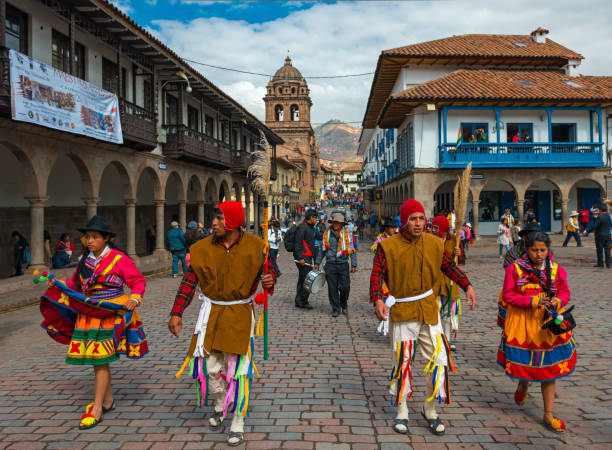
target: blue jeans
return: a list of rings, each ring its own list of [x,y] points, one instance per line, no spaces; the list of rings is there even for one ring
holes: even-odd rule
[[[186,253],[187,252],[183,251],[179,253],[172,253],[172,274],[174,275],[178,274],[178,263],[180,259],[182,265],[183,273],[185,273],[187,269],[186,264]]]
[[[509,252],[509,245],[499,244],[499,255],[502,256],[503,256],[503,249],[505,249],[507,253],[508,250]]]

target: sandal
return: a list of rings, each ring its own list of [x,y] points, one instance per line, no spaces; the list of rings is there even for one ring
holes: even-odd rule
[[[521,392],[517,390],[514,395],[514,399],[516,404],[520,406],[522,405],[526,402],[527,398],[527,393]]]
[[[217,412],[216,410],[211,417],[209,419],[209,426],[212,432],[213,431],[217,431],[221,428],[223,420],[224,420],[223,413],[222,411]],[[214,421],[215,423],[212,422]]]
[[[242,432],[238,432],[230,431],[228,436],[227,443],[230,447],[236,447],[242,444],[244,440],[244,433]],[[237,439],[237,441],[230,441],[233,439]]]
[[[422,415],[428,423],[428,427],[431,433],[437,436],[441,436],[445,434],[445,429],[443,424],[439,417],[434,419],[430,419],[426,417],[424,410],[421,413]],[[438,430],[438,429],[441,425],[442,427],[442,431]]]
[[[81,430],[85,430],[90,429],[96,426],[103,421],[103,413],[98,420],[92,415],[87,413],[82,415],[80,424],[79,425],[79,429]]]
[[[394,419],[392,428],[396,433],[403,434],[407,434],[408,432],[408,419]],[[406,428],[405,429],[401,429],[397,426],[401,426],[400,425]]]
[[[110,407],[109,408],[105,408],[102,404],[102,410],[103,414],[105,414],[116,409],[116,406],[114,398],[113,401]],[[86,414],[90,414],[92,409],[93,409],[94,403],[94,401],[86,406]]]
[[[553,417],[551,421],[552,422],[547,422],[544,418],[543,422],[547,429],[554,432],[558,433],[562,433],[566,431],[566,424],[560,419]]]

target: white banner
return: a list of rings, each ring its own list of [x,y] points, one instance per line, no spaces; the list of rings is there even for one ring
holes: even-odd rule
[[[10,50],[11,107],[13,120],[22,121],[119,144],[123,143],[117,96],[92,84],[33,59],[14,50]]]

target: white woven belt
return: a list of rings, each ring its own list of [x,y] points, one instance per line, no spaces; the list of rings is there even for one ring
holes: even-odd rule
[[[242,304],[247,304],[252,302],[251,298],[233,301],[221,301],[213,300],[201,293],[198,297],[202,300],[202,304],[199,313],[194,332],[197,336],[197,344],[193,356],[196,357],[205,357],[204,345],[204,341],[212,305],[227,306]]]
[[[391,307],[397,303],[414,302],[422,299],[428,297],[433,294],[433,289],[431,289],[426,292],[415,296],[397,299],[391,295],[388,296],[385,303],[389,311],[386,319],[381,321],[377,329],[379,333],[381,333],[386,336],[389,332],[390,316]]]

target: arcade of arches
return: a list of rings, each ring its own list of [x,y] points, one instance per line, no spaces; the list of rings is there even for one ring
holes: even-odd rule
[[[565,232],[565,225],[571,211],[602,204],[607,200],[606,183],[610,183],[608,169],[582,169],[574,168],[570,170],[560,169],[536,169],[474,170],[468,202],[468,214],[466,219],[472,222],[476,235],[495,235],[500,218],[506,208],[510,208],[515,217],[522,218],[527,209],[533,211],[545,231],[556,233]],[[383,197],[380,206],[382,217],[398,215],[402,202],[408,198],[415,198],[424,205],[428,218],[444,210],[453,210],[453,189],[459,171],[416,172],[381,186]],[[373,211],[377,212],[379,204],[375,201],[366,205]]]
[[[115,245],[135,259],[144,258],[151,262],[166,260],[165,237],[171,220],[177,220],[183,228],[191,220],[200,221],[208,227],[211,223],[213,209],[219,201],[232,199],[242,201],[247,213],[247,227],[259,221],[262,207],[257,196],[251,192],[246,178],[199,165],[170,160],[151,153],[138,153],[99,143],[93,145],[86,138],[65,140],[39,136],[12,130],[0,138],[0,148],[3,163],[0,167],[0,225],[4,231],[0,234],[0,278],[13,275],[11,231],[18,231],[30,242],[31,269],[48,266],[49,260],[45,261],[43,237],[46,230],[50,234],[52,251],[62,233],[69,233],[75,242],[81,236],[77,229],[87,223],[88,219],[96,214],[106,216],[117,235]]]

